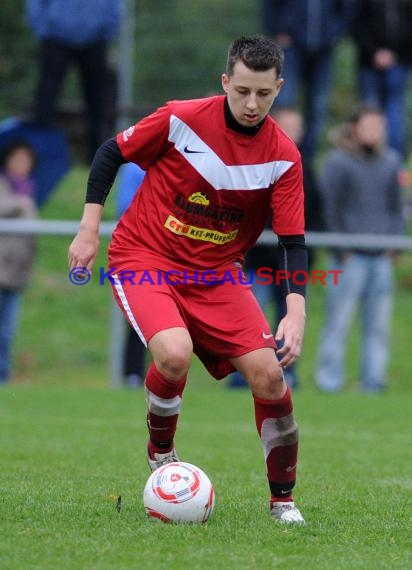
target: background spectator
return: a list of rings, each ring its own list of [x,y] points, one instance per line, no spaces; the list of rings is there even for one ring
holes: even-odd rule
[[[365,103],[379,105],[384,109],[387,120],[388,140],[391,147],[398,151],[402,157],[406,157],[406,136],[407,130],[406,95],[409,71],[412,60],[412,0],[358,0],[353,35],[357,52],[359,71],[358,77],[360,96]]]
[[[302,95],[306,131],[302,146],[302,154],[307,162],[312,161],[318,145],[319,139],[328,111],[332,72],[334,49],[338,42],[349,29],[353,8],[353,0],[262,0],[264,32],[275,39],[285,52],[284,76],[285,82],[277,99],[276,107],[298,107]]]
[[[33,236],[21,235],[1,235],[0,242],[0,383],[6,382],[9,378],[11,370],[11,349],[17,326],[22,291],[28,282],[32,271],[35,254],[35,240]],[[36,157],[31,147],[25,142],[16,140],[10,143],[8,147],[4,149],[0,158],[0,218],[36,218],[36,210],[34,198],[35,191],[33,182],[30,176],[36,162]]]
[[[344,356],[348,332],[357,304],[361,304],[362,345],[361,350],[360,388],[367,392],[378,392],[384,390],[386,383],[386,370],[389,353],[390,327],[393,299],[393,272],[391,252],[380,249],[357,248],[332,252],[331,269],[341,271],[336,285],[332,283],[332,275],[327,288],[326,322],[323,330],[319,351],[317,367],[317,385],[322,391],[333,392],[339,391],[345,383]],[[320,181],[324,198],[326,227],[330,231],[351,233],[388,234],[401,234],[403,227],[401,192],[399,182],[400,161],[397,153],[385,146],[385,121],[383,113],[378,108],[363,107],[354,118],[352,124],[352,146],[345,133],[343,147],[333,150],[327,155]]]
[[[280,285],[276,285],[275,273],[279,268],[277,262],[277,249],[274,243],[268,245],[260,244],[253,247],[247,255],[245,267],[247,273],[251,272],[254,277],[252,285],[254,294],[262,308],[265,312],[273,301],[275,308],[275,330],[286,313],[285,293]],[[312,167],[304,162],[303,166],[305,199],[305,222],[307,230],[316,231],[321,231],[324,226],[320,194]],[[302,142],[305,132],[303,116],[297,109],[289,108],[276,108],[271,114],[280,127],[286,132],[299,148]],[[256,271],[261,267],[272,268],[274,280],[270,285],[257,284]],[[296,364],[284,370],[285,381],[294,389],[298,388],[299,382],[296,371]],[[229,378],[228,386],[232,388],[247,387],[247,383],[239,372],[235,372]],[[314,256],[313,249],[309,249],[309,270],[313,262]],[[271,224],[268,219],[267,229],[271,229]]]
[[[66,73],[70,65],[74,63],[79,69],[84,96],[87,108],[88,140],[88,154],[91,161],[96,150],[106,137],[105,127],[106,96],[108,85],[108,45],[118,32],[121,14],[122,0],[49,0],[45,3],[41,0],[26,0],[27,20],[34,33],[41,41],[39,60],[40,67],[38,87],[35,94],[33,120],[41,124],[50,124],[54,119],[57,102]]]

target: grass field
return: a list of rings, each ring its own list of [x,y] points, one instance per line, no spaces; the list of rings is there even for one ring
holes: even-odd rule
[[[267,493],[262,452],[254,426],[251,398],[247,392],[230,390],[193,374],[185,398],[177,443],[181,457],[202,467],[214,482],[217,497],[215,511],[209,522],[202,526],[166,525],[146,519],[142,504],[142,492],[148,473],[144,452],[146,437],[143,392],[113,391],[103,388],[8,387],[1,391],[0,410],[1,503],[0,568],[5,569],[152,569],[314,569],[409,569],[412,563],[410,535],[411,531],[412,455],[410,443],[410,399],[395,393],[380,397],[348,393],[337,396],[319,396],[314,393],[296,393],[295,404],[301,430],[300,476],[295,496],[307,521],[306,527],[286,528],[273,522],[268,515]],[[122,495],[123,509],[118,514],[110,495]]]
[[[69,238],[42,237],[39,242],[39,257],[35,275],[25,295],[21,326],[16,344],[15,377],[9,385],[0,389],[0,564],[2,570],[51,569],[228,569],[296,570],[407,569],[412,567],[411,539],[412,484],[410,350],[410,316],[412,309],[410,254],[401,257],[397,267],[398,285],[388,393],[366,396],[356,391],[358,329],[355,325],[348,352],[349,385],[340,395],[319,395],[313,387],[313,367],[325,303],[322,287],[310,290],[304,351],[299,367],[302,389],[295,394],[295,408],[301,431],[299,479],[295,496],[308,524],[301,528],[281,527],[269,519],[263,455],[254,425],[252,402],[248,392],[228,390],[223,383],[215,384],[195,359],[185,396],[177,443],[181,457],[202,467],[214,482],[217,499],[214,515],[205,526],[164,525],[146,520],[142,505],[142,491],[149,473],[144,454],[146,435],[143,391],[113,390],[108,389],[108,360],[110,291],[93,281],[85,287],[75,287],[68,281],[66,259]],[[79,219],[86,174],[82,169],[73,170],[42,215],[47,218]],[[122,495],[123,510],[117,514],[112,496]],[[106,219],[113,219],[113,199],[108,203]],[[98,265],[105,265],[104,239]]]

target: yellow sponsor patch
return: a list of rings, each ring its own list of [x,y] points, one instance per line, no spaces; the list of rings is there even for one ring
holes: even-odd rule
[[[219,232],[219,231],[206,228],[201,228],[183,223],[173,216],[169,215],[164,225],[169,230],[178,235],[183,235],[192,239],[210,242],[217,244],[223,244],[233,240],[237,237],[238,230],[234,230],[228,233]]]
[[[208,206],[210,202],[206,195],[200,192],[197,192],[193,193],[189,196],[188,201],[191,202],[200,204]]]

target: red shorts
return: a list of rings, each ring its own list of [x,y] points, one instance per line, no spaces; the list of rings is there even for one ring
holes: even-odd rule
[[[112,286],[116,300],[126,317],[139,335],[143,342],[147,343],[156,332],[175,327],[187,328],[192,340],[195,352],[213,377],[219,380],[235,370],[228,359],[234,358],[263,347],[276,348],[273,334],[261,309],[251,290],[251,285],[228,282],[208,284],[177,278],[173,275],[165,278],[164,272],[156,270],[136,271],[129,277],[121,272],[112,276],[115,282]],[[175,284],[170,284],[171,279],[175,279]]]

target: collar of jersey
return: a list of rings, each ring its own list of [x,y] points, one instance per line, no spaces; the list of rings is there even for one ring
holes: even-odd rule
[[[231,113],[227,99],[225,96],[224,105],[224,109],[226,126],[235,132],[249,136],[255,136],[259,131],[263,124],[265,119],[256,125],[252,127],[247,127],[243,126],[239,123],[236,120]]]

